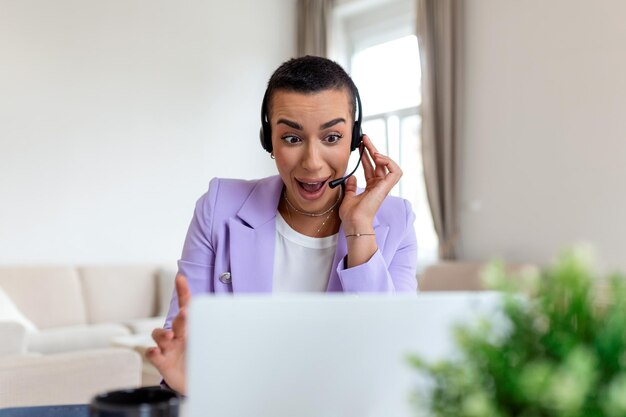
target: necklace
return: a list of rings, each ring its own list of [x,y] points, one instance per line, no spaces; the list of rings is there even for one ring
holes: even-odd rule
[[[327,210],[324,214],[328,213],[327,217],[324,220],[316,231],[314,237],[318,236],[333,213],[336,205],[335,203],[335,206],[331,207],[331,209]],[[287,205],[287,213],[291,224],[293,224],[293,222],[290,210],[290,205]]]
[[[286,193],[286,192],[282,194],[289,208],[290,207],[295,211],[300,214],[311,217],[320,217],[332,212],[337,206],[342,196],[343,189],[340,189],[339,193],[338,198],[335,202],[330,208],[325,211],[321,213],[313,213],[302,211],[296,208],[288,199]]]

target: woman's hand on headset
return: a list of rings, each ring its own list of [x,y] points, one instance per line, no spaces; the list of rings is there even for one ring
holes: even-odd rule
[[[379,153],[367,135],[363,135],[363,145],[365,149],[362,158],[363,169],[366,182],[365,190],[357,196],[357,180],[353,175],[345,182],[345,195],[339,210],[344,232],[347,238],[348,250],[348,267],[359,265],[368,261],[377,249],[373,226],[373,220],[382,203],[392,189],[398,182],[402,175],[402,171],[396,162],[390,158]],[[358,233],[364,235],[359,237],[349,235],[355,235]]]
[[[154,329],[152,336],[158,347],[150,348],[146,353],[146,357],[157,369],[162,376],[164,380],[170,388],[182,394],[186,394],[186,374],[185,363],[186,341],[186,320],[187,308],[191,299],[191,295],[186,278],[182,275],[178,274],[175,279],[175,283],[178,301],[179,311],[172,323],[172,329]]]

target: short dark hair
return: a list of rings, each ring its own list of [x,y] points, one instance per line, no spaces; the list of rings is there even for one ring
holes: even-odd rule
[[[281,90],[303,93],[314,93],[326,90],[347,90],[350,101],[350,110],[354,121],[356,116],[356,107],[355,102],[358,91],[352,79],[340,65],[329,59],[321,57],[308,55],[303,57],[293,58],[285,62],[278,67],[269,79],[266,92],[266,106],[265,110],[269,119],[269,111],[272,97],[275,92]]]

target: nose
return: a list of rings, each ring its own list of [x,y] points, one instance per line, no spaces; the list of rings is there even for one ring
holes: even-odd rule
[[[302,167],[306,170],[312,172],[320,171],[322,169],[323,163],[320,146],[319,146],[317,138],[311,138],[307,143],[303,150],[302,163]]]

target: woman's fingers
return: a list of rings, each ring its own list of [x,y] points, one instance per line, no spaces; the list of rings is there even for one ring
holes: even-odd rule
[[[374,167],[371,160],[369,155],[368,152],[363,152],[361,157],[361,161],[363,166],[365,180],[368,181],[374,178],[375,174]],[[366,137],[365,134],[364,137]]]
[[[145,353],[145,357],[158,369],[162,367],[165,358],[161,351],[158,347],[153,347],[148,349],[147,349]]]
[[[172,329],[164,329],[158,328],[153,330],[152,337],[155,341],[157,346],[146,351],[145,356],[157,369],[169,386],[173,389],[184,394],[186,388],[185,381],[184,356],[186,345],[186,320],[187,308],[191,298],[191,293],[186,279],[183,275],[178,274],[175,279],[175,283],[179,309],[178,313],[172,323]]]
[[[376,177],[380,178],[384,177],[387,173],[384,167],[376,163],[376,155],[380,154],[369,137],[366,135],[364,135],[364,142],[368,152],[374,161],[375,167],[374,174],[375,172]]]
[[[158,347],[164,345],[169,341],[173,339],[174,335],[172,331],[167,329],[159,328],[157,328],[153,330],[152,335],[153,340],[157,343]]]
[[[381,180],[388,186],[389,190],[399,181],[402,175],[402,171],[397,163],[387,156],[378,153],[374,157],[375,162],[378,170],[379,167],[387,172]]]
[[[170,330],[162,329],[154,329],[152,333],[152,337],[157,344],[157,347],[152,347],[147,350],[145,355],[147,359],[159,369],[160,369],[163,364],[165,360],[165,353],[173,349],[174,348],[172,340],[173,338],[173,332]]]
[[[185,393],[186,387],[185,383],[186,375],[184,365],[184,361],[186,346],[186,342],[184,338],[184,332],[185,308],[183,308],[177,316],[173,324],[175,330],[162,329],[158,328],[153,330],[152,335],[158,346],[147,349],[144,355],[148,361],[155,366],[166,382],[171,388],[181,393]],[[180,325],[183,328],[182,339],[180,338],[181,334]]]
[[[373,155],[378,152],[372,141],[369,137],[369,136],[364,134],[363,137],[363,142],[370,153]]]
[[[180,273],[176,275],[175,282],[176,289],[179,307],[181,309],[187,306],[191,297],[191,294],[186,278]]]
[[[179,311],[172,323],[172,327],[174,338],[179,339],[184,339],[186,336],[186,317],[187,311],[186,307],[182,307]]]
[[[367,176],[368,172],[373,173],[378,180],[384,181],[386,185],[390,185],[389,190],[397,183],[402,175],[402,172],[398,164],[389,157],[379,153],[370,138],[366,135],[363,135],[363,141],[370,156],[371,156],[375,165],[375,169],[374,167],[369,159],[365,157],[365,152],[363,158],[364,170],[366,174],[366,179],[371,178]]]
[[[171,362],[171,358],[167,355],[158,347],[153,347],[146,350],[144,354],[145,358],[155,367],[156,367],[160,374],[164,375],[168,373],[168,370],[172,368]]]
[[[355,177],[354,176],[350,176],[345,182],[345,197],[346,197],[350,198],[355,196],[356,195],[357,187],[357,181]]]
[[[163,350],[158,347],[150,347],[152,348],[148,348],[145,352],[145,357],[151,361],[155,366],[160,367],[162,364],[166,359]]]

